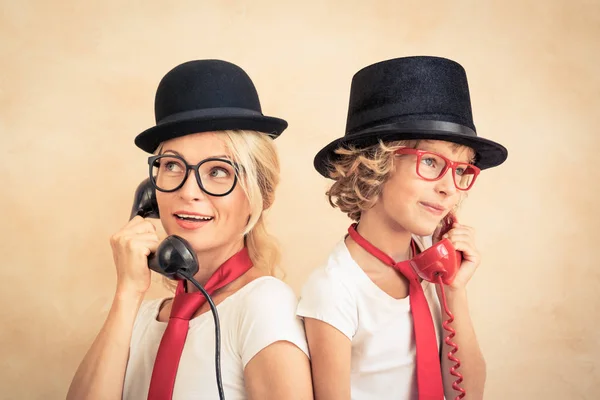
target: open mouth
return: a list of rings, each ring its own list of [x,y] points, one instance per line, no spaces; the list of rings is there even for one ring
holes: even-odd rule
[[[213,217],[205,216],[194,215],[184,214],[174,214],[177,219],[184,221],[200,222],[204,222],[213,220]]]

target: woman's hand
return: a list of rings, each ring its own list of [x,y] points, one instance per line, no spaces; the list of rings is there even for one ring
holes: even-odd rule
[[[151,280],[151,274],[148,266],[147,257],[158,248],[159,240],[155,226],[150,221],[139,216],[137,216],[131,220],[120,230],[111,237],[110,241],[113,253],[113,257],[117,272],[117,293],[131,293],[142,295],[147,291],[150,286]]]

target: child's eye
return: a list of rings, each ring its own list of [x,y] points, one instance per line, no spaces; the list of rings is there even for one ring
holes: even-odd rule
[[[422,158],[421,162],[426,165],[431,167],[435,167],[436,163],[436,161],[434,158],[430,157],[426,157]]]
[[[460,176],[462,176],[465,172],[465,168],[459,167],[457,167],[456,170],[456,174]]]

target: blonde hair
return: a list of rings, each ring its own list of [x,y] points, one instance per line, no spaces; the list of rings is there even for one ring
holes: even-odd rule
[[[244,233],[250,257],[257,268],[270,275],[276,275],[278,271],[281,257],[278,245],[275,239],[267,230],[265,218],[265,211],[271,207],[275,198],[275,192],[280,180],[280,164],[278,155],[272,138],[265,134],[260,132],[245,130],[216,131],[217,136],[223,138],[226,146],[231,153],[233,160],[241,167],[238,172],[240,185],[244,191],[250,204],[251,214]]]
[[[337,207],[351,219],[358,222],[362,212],[370,208],[375,204],[392,169],[394,152],[400,148],[405,147],[415,148],[419,141],[397,141],[386,143],[380,140],[377,144],[363,148],[357,148],[353,146],[341,147],[335,150],[337,159],[330,164],[331,169],[330,176],[334,182],[326,194],[332,207]]]
[[[330,165],[330,177],[335,181],[326,193],[332,207],[337,207],[351,219],[359,222],[362,212],[370,208],[376,203],[385,183],[388,179],[393,167],[394,152],[400,148],[417,148],[419,140],[394,141],[385,143],[380,140],[377,144],[362,148],[357,148],[353,146],[341,147],[335,150],[337,157]],[[459,208],[467,193],[461,191],[461,197],[455,209]],[[459,148],[468,147],[453,143],[454,147]]]
[[[275,198],[275,192],[280,180],[280,164],[278,155],[272,138],[264,133],[247,130],[226,130],[213,132],[218,138],[222,139],[234,162],[239,166],[238,175],[238,183],[242,188],[250,204],[251,214],[243,233],[250,257],[254,265],[268,275],[283,277],[283,272],[279,266],[281,257],[277,241],[267,230],[265,219],[265,211],[271,207]],[[164,277],[163,283],[172,290],[175,286],[172,280]],[[156,153],[160,153],[162,144],[156,149]]]

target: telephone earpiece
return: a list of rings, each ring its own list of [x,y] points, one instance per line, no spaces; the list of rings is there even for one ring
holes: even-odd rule
[[[156,253],[152,253],[148,258],[148,265],[150,269],[165,276],[170,279],[178,280],[184,279],[177,274],[183,272],[193,277],[198,271],[198,263],[196,255],[191,246],[186,240],[176,235],[170,235],[158,247]],[[134,197],[134,201],[129,219],[132,219],[138,215],[144,218],[159,218],[159,211],[156,199],[156,194],[155,189],[148,177],[138,185]]]
[[[456,251],[450,240],[446,238],[439,241],[421,253],[412,258],[410,262],[412,267],[422,279],[430,282],[437,283],[440,275],[444,284],[449,285],[453,282],[455,276],[462,261],[462,252]],[[441,237],[451,229],[457,218],[452,214],[448,214],[442,223],[442,227],[434,234],[434,240]]]

